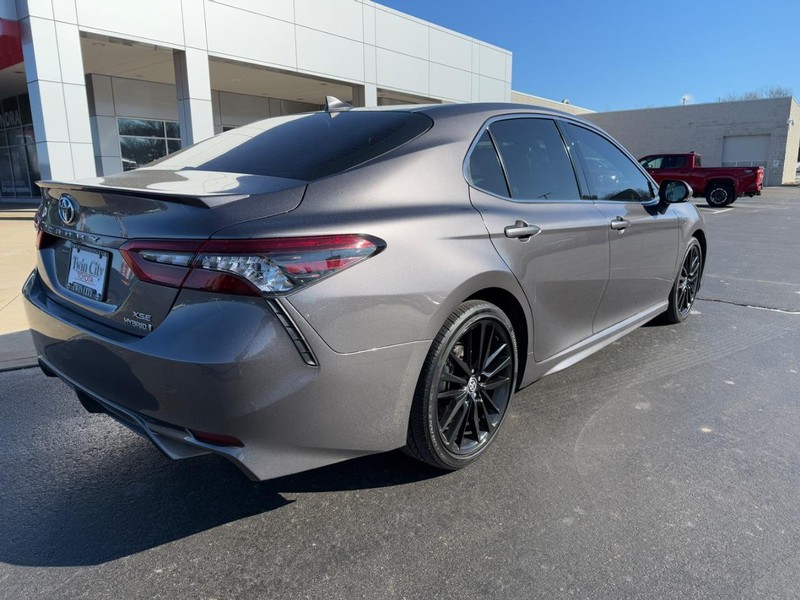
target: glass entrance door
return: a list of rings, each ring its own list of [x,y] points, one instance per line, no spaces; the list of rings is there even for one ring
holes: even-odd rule
[[[29,100],[26,94],[6,98],[0,101],[0,171],[0,202],[9,199],[39,197],[34,181],[41,179]]]

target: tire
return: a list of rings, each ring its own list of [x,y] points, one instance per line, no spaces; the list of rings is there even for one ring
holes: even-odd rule
[[[668,309],[662,315],[662,320],[669,324],[676,324],[684,321],[689,315],[699,289],[703,270],[703,261],[702,248],[698,240],[693,237],[686,250],[677,276],[670,293]]]
[[[515,388],[518,369],[517,342],[511,322],[497,306],[484,301],[474,300],[463,303],[448,317],[433,342],[425,361],[416,389],[410,416],[406,453],[432,466],[446,470],[458,470],[477,460],[495,438],[505,417]]]
[[[706,201],[709,206],[719,208],[727,206],[736,200],[734,188],[728,184],[719,184],[712,184],[708,189],[706,195]]]

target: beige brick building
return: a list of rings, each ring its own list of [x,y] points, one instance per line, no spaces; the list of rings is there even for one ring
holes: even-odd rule
[[[797,164],[800,159],[800,105],[793,97],[691,105],[600,113],[584,111],[581,116],[595,123],[607,131],[637,157],[655,153],[695,151],[702,155],[704,166],[765,166],[765,185],[779,185],[795,182]]]
[[[525,104],[539,106],[551,109],[559,110],[570,114],[579,115],[594,112],[589,109],[570,104],[568,100],[561,102],[533,95],[523,93],[511,90],[511,102],[521,104]]]

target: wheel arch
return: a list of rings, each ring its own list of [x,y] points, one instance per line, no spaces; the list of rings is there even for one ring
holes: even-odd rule
[[[733,188],[734,196],[736,193],[736,182],[731,178],[715,178],[707,182],[704,191],[704,195],[708,195],[711,190],[717,185],[721,185],[730,186]]]
[[[705,232],[701,229],[697,229],[692,233],[692,237],[698,240],[700,245],[702,254],[701,271],[701,286],[702,284],[702,276],[704,272],[707,261],[707,240]]]
[[[492,303],[502,310],[508,317],[512,324],[517,341],[518,369],[516,389],[519,389],[525,371],[529,338],[532,329],[529,325],[526,313],[516,297],[508,291],[501,288],[493,287],[483,289],[464,299],[464,301],[475,300],[481,300]]]
[[[703,230],[699,229],[692,232],[692,237],[696,238],[701,245],[701,249],[703,253],[703,258],[705,262],[707,247],[707,239],[705,234]]]

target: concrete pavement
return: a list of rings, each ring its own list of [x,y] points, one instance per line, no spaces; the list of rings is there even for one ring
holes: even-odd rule
[[[515,396],[499,438],[476,465],[454,473],[434,472],[394,451],[258,484],[247,481],[229,461],[211,455],[171,463],[151,445],[105,415],[87,414],[67,385],[32,368],[0,374],[0,600],[104,600],[111,598],[190,600],[407,599],[489,598],[495,600],[591,598],[599,600],[728,599],[767,600],[800,598],[800,405],[797,401],[800,373],[800,237],[800,189],[772,189],[761,198],[743,199],[725,210],[701,206],[710,237],[706,278],[690,319],[681,325],[643,327],[574,366],[541,380]]]
[[[20,291],[23,283],[35,265],[35,234],[32,224],[36,209],[31,205],[12,205],[0,206],[0,371],[33,366],[37,363],[25,316]]]

